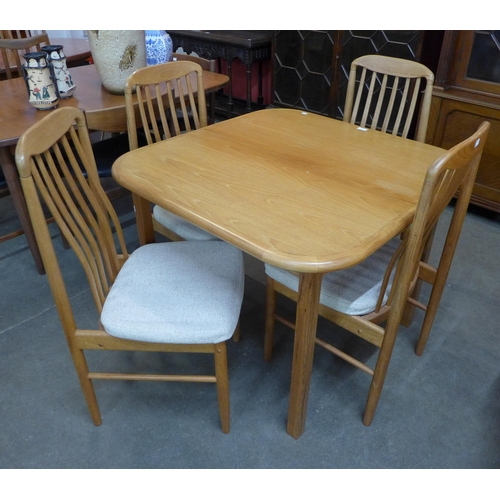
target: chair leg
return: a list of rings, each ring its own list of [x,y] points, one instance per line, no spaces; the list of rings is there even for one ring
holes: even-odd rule
[[[468,204],[465,200],[469,199],[460,197],[451,221],[437,271],[420,335],[417,343],[416,352],[418,356],[422,355],[444,290],[453,258],[460,234]]]
[[[102,421],[92,381],[88,377],[89,371],[83,351],[74,347],[71,351],[73,360],[85,399],[94,424],[97,426],[101,425]]]
[[[421,257],[421,262],[428,263],[432,248],[432,246],[437,226],[436,223],[430,234],[426,243]],[[415,312],[415,307],[409,303],[407,303],[404,311],[401,323],[403,326],[408,327],[412,324],[414,318]],[[419,279],[410,297],[418,301],[423,281]]]
[[[391,325],[388,324],[384,335],[384,338],[377,361],[368,396],[368,398],[363,418],[363,424],[366,426],[370,426],[372,422],[380,397],[394,346],[398,330],[399,321],[395,322],[393,321]]]
[[[424,319],[419,337],[415,351],[418,356],[422,355],[425,348],[428,337],[440,303],[441,297],[445,287],[447,274],[443,277],[439,275],[439,268],[438,270],[438,274],[436,278],[436,282],[434,283]]]
[[[227,434],[230,430],[230,411],[229,388],[229,382],[226,343],[222,342],[214,345],[214,350],[215,368],[216,378],[216,382],[218,398],[220,415],[222,431]]]
[[[235,342],[239,342],[240,340],[241,333],[240,330],[240,323],[238,320],[238,323],[232,337],[232,340]]]
[[[265,326],[264,349],[264,359],[267,363],[271,361],[273,345],[273,341],[275,322],[274,316],[276,305],[276,293],[274,289],[274,280],[268,276],[267,278],[266,301],[266,315]]]

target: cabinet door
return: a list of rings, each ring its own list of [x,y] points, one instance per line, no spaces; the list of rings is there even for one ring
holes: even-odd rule
[[[494,30],[478,30],[474,31],[460,31],[458,36],[457,51],[455,75],[453,82],[453,86],[474,91],[498,95],[500,94],[500,31]]]
[[[489,108],[474,104],[446,99],[442,99],[435,137],[432,144],[448,149],[465,139],[474,133],[482,122],[486,120],[490,122],[491,126],[489,134],[482,157],[473,192],[472,203],[500,212],[500,142],[494,139],[500,136],[500,110]]]

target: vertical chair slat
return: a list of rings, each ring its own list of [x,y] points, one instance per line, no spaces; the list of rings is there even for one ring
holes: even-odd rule
[[[371,103],[374,91],[377,78],[377,73],[373,72],[371,76],[370,86],[369,88],[368,95],[366,99],[365,106],[360,125],[362,127],[366,127],[367,120],[368,118],[371,105]]]
[[[389,102],[386,109],[384,122],[381,130],[385,133],[389,130],[388,129],[393,111],[397,93],[398,91],[399,77],[395,77],[392,86]],[[395,126],[393,130],[397,129]]]
[[[167,90],[169,106],[174,127],[175,135],[180,135],[180,127],[178,118],[177,118],[175,102],[174,100],[175,90],[170,81],[167,81]]]
[[[384,74],[382,81],[381,87],[379,92],[379,96],[377,102],[377,104],[372,122],[372,128],[377,128],[378,122],[384,99],[387,85],[388,75]]]
[[[357,115],[361,100],[362,94],[364,89],[366,74],[366,68],[363,68],[362,71],[358,88],[354,105],[352,112],[351,119],[351,123],[355,124]],[[356,78],[356,73],[354,70],[351,74],[351,78]]]
[[[407,137],[412,120],[414,114],[419,93],[421,78],[417,78],[413,83],[412,81],[413,89],[412,96],[406,118],[405,124],[402,135],[403,137]]]
[[[398,133],[405,108],[406,104],[406,99],[407,99],[410,82],[410,80],[406,78],[405,82],[403,94],[401,99],[400,102],[397,115],[396,120],[393,131],[393,135],[398,135]]]
[[[186,88],[188,88],[187,83],[188,78],[185,77],[177,79],[177,88],[179,93],[179,97],[181,108],[182,116],[184,121],[184,125],[187,132],[191,131],[190,119],[189,114],[187,110],[185,98],[182,91],[185,83]]]

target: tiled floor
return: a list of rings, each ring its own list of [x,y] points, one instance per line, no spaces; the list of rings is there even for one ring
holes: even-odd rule
[[[95,427],[89,416],[60,326],[45,276],[38,276],[23,235],[0,245],[0,468],[498,468],[500,464],[500,261],[500,217],[475,211],[468,214],[442,303],[424,355],[420,358],[413,353],[421,316],[410,329],[401,329],[378,410],[372,426],[364,427],[361,420],[370,377],[317,347],[309,400],[306,433],[296,441],[285,432],[292,356],[292,334],[284,327],[278,327],[273,361],[267,365],[262,358],[265,293],[262,265],[248,257],[246,291],[241,318],[242,336],[240,343],[229,342],[231,406],[231,433],[225,436],[220,430],[215,388],[208,385],[97,381],[95,385],[103,419],[101,427]],[[52,230],[79,324],[94,327],[98,318],[83,273],[71,252],[63,249],[57,231]],[[203,364],[204,358],[120,353],[109,355],[111,364],[163,366],[172,363],[176,369],[193,362]],[[122,218],[131,248],[137,245],[135,222],[129,200],[122,200]],[[0,200],[0,235],[17,223],[8,197]],[[359,357],[375,359],[376,349],[340,334],[339,343],[350,343]],[[339,331],[320,319],[319,330],[327,337]],[[104,359],[104,353],[91,353],[90,364]],[[442,231],[438,231],[437,241],[442,240]]]

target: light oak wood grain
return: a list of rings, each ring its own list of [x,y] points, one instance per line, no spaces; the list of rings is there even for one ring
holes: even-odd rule
[[[442,153],[442,149],[370,130],[363,131],[352,125],[313,114],[292,110],[273,109],[261,111],[233,119],[124,155],[113,166],[113,175],[119,183],[143,197],[183,217],[262,260],[297,272],[326,272],[355,265],[405,228],[411,221],[427,167]]]

